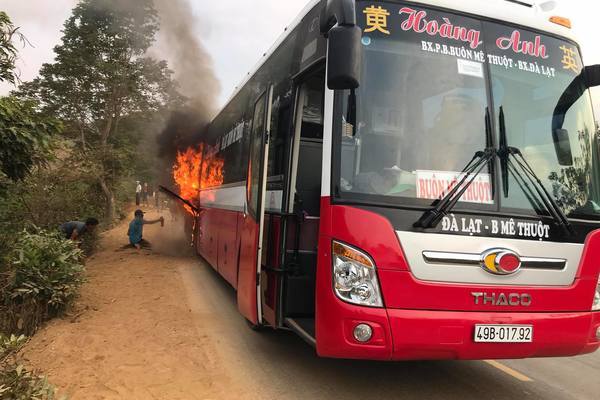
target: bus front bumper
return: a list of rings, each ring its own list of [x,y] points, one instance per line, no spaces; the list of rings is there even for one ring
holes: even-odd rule
[[[387,360],[433,360],[454,359],[459,360],[496,359],[515,359],[537,357],[558,357],[579,355],[594,352],[600,347],[600,341],[597,336],[597,332],[600,327],[600,313],[496,313],[378,309],[362,310],[349,318],[349,307],[344,306],[343,319],[332,318],[322,326],[317,325],[317,350],[320,356],[338,358]],[[532,343],[475,343],[475,326],[480,324],[501,325],[525,325],[533,327]],[[361,344],[354,338],[353,331],[358,324],[367,324],[373,328],[373,338],[367,343]]]

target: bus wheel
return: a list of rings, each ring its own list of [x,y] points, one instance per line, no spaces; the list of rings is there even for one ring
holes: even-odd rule
[[[247,324],[250,329],[256,332],[260,332],[264,330],[264,325],[256,324],[246,319],[245,320]]]

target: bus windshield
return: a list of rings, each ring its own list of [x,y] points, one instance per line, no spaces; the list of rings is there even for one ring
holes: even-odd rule
[[[600,167],[598,157],[598,138],[589,94],[584,95],[567,111],[562,126],[553,128],[553,118],[558,101],[565,90],[579,74],[583,66],[578,47],[571,42],[527,30],[420,7],[391,3],[358,2],[358,20],[363,32],[363,74],[359,90],[337,94],[343,110],[338,122],[338,194],[343,198],[396,205],[429,206],[448,192],[476,153],[491,147],[500,148],[502,132],[508,146],[518,148],[566,215],[572,218],[600,218]],[[507,179],[501,180],[503,170],[500,161],[489,165],[477,178],[463,196],[457,208],[490,210],[535,215],[536,205],[523,182],[513,170],[505,172]],[[500,115],[504,119],[501,130]]]

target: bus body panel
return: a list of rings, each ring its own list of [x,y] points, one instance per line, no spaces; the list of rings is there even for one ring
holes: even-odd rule
[[[494,285],[418,281],[412,274],[404,253],[411,249],[403,249],[390,222],[379,214],[354,207],[329,205],[331,209],[332,227],[326,234],[334,239],[357,247],[371,256],[377,266],[385,304],[389,308],[440,310],[531,312],[570,311],[589,311],[600,272],[600,264],[596,262],[600,257],[600,230],[590,234],[585,246],[584,255],[579,264],[578,277],[572,285],[561,287],[537,286],[503,286],[501,279]],[[529,294],[532,298],[532,304],[526,307],[513,307],[506,305],[476,305],[472,293],[480,293]],[[496,248],[501,240],[494,238],[488,238],[489,248]],[[435,250],[436,233],[428,236]],[[404,212],[397,209],[398,214]]]
[[[220,210],[217,215],[218,225],[214,227],[219,230],[218,245],[218,272],[235,288],[237,287],[238,259],[239,242],[238,237],[238,213],[233,211],[224,210]]]
[[[317,316],[316,329],[318,354],[325,357],[386,360],[518,358],[571,356],[596,351],[600,345],[595,333],[600,326],[600,313],[590,312],[592,300],[589,294],[594,292],[598,279],[598,258],[600,231],[590,234],[581,268],[596,271],[596,279],[581,279],[571,288],[518,288],[531,293],[541,304],[532,309],[523,307],[476,307],[470,292],[476,290],[488,290],[492,292],[514,291],[514,288],[465,286],[416,282],[408,270],[399,245],[394,246],[395,233],[389,222],[378,215],[350,207],[332,206],[329,197],[322,201],[323,219],[330,218],[321,232],[317,286]],[[377,262],[396,258],[397,268],[389,269],[383,268],[377,269],[386,308],[382,309],[355,306],[344,302],[335,296],[332,284],[331,240],[341,240],[359,246]],[[492,344],[474,343],[475,324],[521,324],[534,326],[533,343],[507,344]],[[362,322],[373,327],[374,337],[366,346],[353,339],[353,328]],[[364,224],[370,221],[369,230]]]
[[[259,236],[258,227],[256,223],[250,218],[242,215],[239,227],[240,233],[240,257],[238,269],[238,277],[237,298],[238,308],[241,314],[253,324],[258,324],[257,295],[256,297],[257,277],[256,271],[257,253],[256,244]]]
[[[393,360],[444,359],[513,359],[536,357],[559,357],[574,356],[595,351],[600,347],[600,343],[595,337],[595,330],[600,324],[599,313],[584,312],[580,313],[521,313],[465,312],[406,310],[388,310],[394,345]],[[533,326],[533,343],[474,343],[475,324],[498,324],[529,325]]]
[[[216,270],[218,270],[218,235],[219,231],[216,217],[217,209],[205,209],[198,221],[199,228],[198,239],[198,245],[197,252],[207,261],[210,266]]]
[[[598,279],[578,279],[572,286],[556,288],[540,287],[521,287],[470,285],[463,285],[417,281],[411,273],[379,269],[378,274],[385,301],[386,307],[390,309],[455,310],[470,312],[477,311],[502,312],[508,313],[517,312],[585,312],[590,310]],[[498,297],[503,294],[507,297],[519,298],[524,294],[531,297],[532,305],[528,307],[519,306],[483,304],[476,305],[473,293],[484,293]]]

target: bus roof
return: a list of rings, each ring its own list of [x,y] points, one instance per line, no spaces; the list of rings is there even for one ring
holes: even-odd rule
[[[413,2],[445,8],[451,10],[455,10],[470,14],[476,15],[523,26],[565,37],[575,41],[573,33],[570,29],[552,22],[550,22],[550,17],[554,15],[549,11],[544,11],[542,7],[548,0],[462,0],[458,1],[454,0],[411,0]]]
[[[260,68],[265,62],[275,51],[292,31],[299,25],[307,14],[322,1],[320,0],[310,0],[309,2],[294,20],[284,28],[284,32],[280,35],[276,41],[262,57],[252,70],[246,76],[242,82],[238,85],[236,87],[226,104],[229,103]]]
[[[507,22],[522,26],[527,27],[565,37],[577,41],[572,31],[567,28],[549,21],[552,15],[542,9],[541,5],[549,2],[547,0],[429,0],[409,0],[415,3],[439,7],[479,16]],[[264,54],[254,68],[246,75],[244,79],[236,88],[225,104],[225,108],[280,45],[285,39],[302,21],[307,14],[323,0],[309,0],[309,2],[294,20],[286,27],[284,31],[268,51]],[[373,4],[384,1],[396,1],[394,0],[373,0]]]

